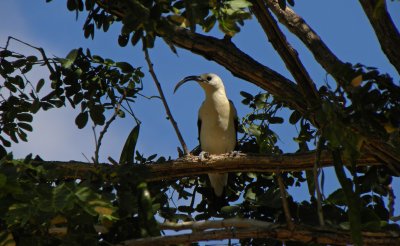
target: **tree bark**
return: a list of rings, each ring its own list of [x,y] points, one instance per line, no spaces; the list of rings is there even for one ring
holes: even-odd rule
[[[291,8],[287,6],[284,10],[280,8],[279,4],[277,0],[265,0],[267,5],[277,17],[280,22],[288,28],[288,30],[298,37],[306,46],[313,55],[317,62],[330,74],[331,74],[338,84],[343,85],[346,78],[343,77],[343,71],[354,71],[349,63],[346,63],[340,60],[329,48],[323,41],[319,35],[309,26],[303,18],[295,13]]]
[[[254,220],[240,219],[229,219],[220,221],[194,222],[185,226],[180,226],[177,224],[174,228],[170,225],[171,229],[195,229],[198,222],[200,229],[208,231],[198,231],[191,233],[187,233],[179,235],[172,235],[128,240],[118,244],[118,246],[163,245],[187,244],[195,242],[214,240],[235,239],[258,238],[272,238],[280,241],[287,242],[292,241],[296,242],[335,245],[348,245],[351,241],[351,237],[349,231],[340,230],[331,228],[327,228],[304,226],[298,225],[292,230],[287,229],[286,225],[276,225],[266,222]],[[363,232],[364,241],[364,245],[399,245],[399,235],[395,232]],[[224,228],[222,229],[214,229],[216,228]]]
[[[359,0],[359,1],[373,28],[381,46],[382,50],[395,68],[400,75],[400,34],[398,30],[393,22],[391,17],[387,10],[386,0]]]
[[[131,165],[132,169],[144,170],[145,178],[149,182],[183,177],[187,177],[210,173],[233,172],[265,172],[288,171],[299,171],[310,170],[313,168],[316,156],[315,152],[311,151],[306,153],[286,154],[279,156],[270,156],[254,154],[239,154],[235,156],[230,156],[229,154],[217,155],[211,155],[207,161],[201,162],[200,158],[196,156],[189,156],[179,159],[162,163],[137,165]],[[41,165],[47,169],[54,170],[59,174],[58,179],[86,179],[90,174],[105,173],[109,172],[116,166],[107,164],[99,165],[95,165],[90,163],[78,162],[34,161],[33,165]],[[362,155],[359,159],[357,165],[362,166],[367,166],[382,165],[382,162],[378,161],[371,155]],[[320,167],[327,167],[333,165],[332,156],[327,152],[322,152],[320,162]]]
[[[288,42],[285,36],[277,24],[275,20],[262,0],[252,0],[252,9],[256,17],[274,48],[278,52],[285,64],[297,83],[304,98],[306,98],[309,107],[318,107],[320,97],[316,89],[315,83],[312,80],[307,71],[300,60],[297,52]]]

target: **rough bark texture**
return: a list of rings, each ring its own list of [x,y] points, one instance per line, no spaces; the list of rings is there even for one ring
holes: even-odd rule
[[[162,245],[185,244],[202,241],[230,239],[263,238],[271,238],[285,242],[292,241],[306,243],[312,243],[334,245],[348,245],[351,240],[350,232],[336,229],[316,227],[302,226],[298,225],[292,230],[288,230],[285,225],[276,225],[266,222],[253,220],[239,219],[228,219],[229,221],[214,221],[210,223],[204,222],[195,222],[188,226],[181,226],[187,229],[196,229],[195,223],[199,223],[198,229],[213,229],[215,230],[200,231],[185,234],[145,238],[125,241],[119,245],[131,246],[146,245]],[[399,235],[394,232],[363,232],[364,241],[364,245],[399,245]],[[177,225],[174,229],[181,227]],[[216,228],[224,228],[222,229],[215,229]]]
[[[265,1],[267,5],[277,17],[280,22],[288,28],[288,30],[294,34],[303,42],[313,55],[316,60],[328,73],[332,75],[339,84],[343,84],[344,79],[342,75],[344,70],[352,69],[349,65],[339,59],[327,46],[323,41],[319,35],[309,26],[303,18],[295,13],[291,8],[287,6],[284,10],[280,8],[279,4],[277,0],[269,0]]]
[[[320,97],[317,91],[314,83],[300,60],[297,52],[287,41],[285,36],[278,26],[275,20],[270,13],[266,6],[262,0],[253,0],[252,9],[258,21],[262,27],[272,45],[279,54],[283,60],[286,66],[290,72],[293,76],[298,85],[303,96],[307,101],[309,107],[314,107],[319,105],[318,100],[319,102]]]
[[[306,108],[305,102],[296,84],[275,71],[261,64],[235,46],[229,39],[219,39],[209,36],[191,32],[185,29],[177,27],[173,27],[174,35],[166,37],[170,42],[179,47],[190,51],[195,54],[201,55],[205,58],[216,62],[226,68],[234,75],[250,82],[273,94],[278,99],[297,109],[301,112],[304,112]]]
[[[163,163],[140,165],[132,165],[133,170],[134,168],[145,170],[147,174],[146,181],[153,181],[192,176],[209,173],[232,172],[265,172],[288,171],[300,171],[312,169],[316,158],[315,152],[306,152],[308,153],[287,154],[279,156],[269,156],[253,154],[239,154],[235,156],[230,156],[226,154],[222,155],[213,155],[205,162],[201,162],[199,157],[195,156],[190,156],[180,159]],[[106,164],[100,165],[96,165],[88,163],[78,162],[46,162],[40,161],[33,164],[44,166],[46,168],[59,170],[62,174],[59,178],[85,179],[91,173],[96,173],[109,170],[116,166]],[[366,166],[381,165],[383,162],[377,161],[372,155],[362,155],[358,161],[358,166]],[[327,152],[323,152],[321,156],[320,167],[332,166],[333,164],[331,155]]]
[[[361,0],[359,1],[373,28],[381,46],[382,50],[400,75],[400,34],[398,30],[393,22],[391,17],[387,10],[386,1],[384,0]]]

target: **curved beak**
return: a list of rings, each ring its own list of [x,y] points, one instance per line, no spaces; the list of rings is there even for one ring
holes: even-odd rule
[[[189,81],[191,81],[202,82],[202,78],[199,76],[190,76],[186,77],[177,83],[174,89],[174,94],[178,89],[181,86],[185,83]]]

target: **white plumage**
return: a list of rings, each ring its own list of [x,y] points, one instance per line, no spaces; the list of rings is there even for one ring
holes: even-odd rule
[[[237,143],[237,112],[232,102],[227,98],[223,82],[217,74],[208,73],[197,76],[190,76],[185,78],[176,85],[175,91],[184,83],[191,80],[197,81],[204,90],[205,92],[205,99],[199,110],[198,126],[199,128],[199,139],[201,150],[210,154],[219,154],[233,152]],[[220,197],[223,193],[224,188],[227,184],[228,176],[227,172],[222,174],[208,174],[210,181],[216,195]]]

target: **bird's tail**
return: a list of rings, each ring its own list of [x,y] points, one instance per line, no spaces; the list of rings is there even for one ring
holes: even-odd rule
[[[228,178],[228,174],[226,173],[222,174],[208,174],[212,188],[213,188],[214,192],[217,197],[221,197],[223,193],[224,189],[224,188],[227,184]]]

